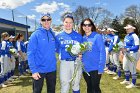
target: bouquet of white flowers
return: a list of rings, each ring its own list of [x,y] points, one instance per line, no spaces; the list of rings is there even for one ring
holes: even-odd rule
[[[17,50],[14,48],[10,48],[9,52],[11,52],[9,53],[15,56],[17,56]]]
[[[120,41],[120,42],[114,45],[113,48],[114,53],[115,52],[119,52],[121,48],[124,48],[124,45],[122,41]]]
[[[79,68],[82,67],[82,68],[89,76],[89,73],[85,71],[84,67],[82,63],[81,58],[80,60],[77,56],[80,54],[82,54],[87,50],[88,46],[88,43],[86,42],[82,44],[78,43],[77,43],[74,45],[70,44],[67,48],[66,50],[70,53],[70,55],[77,57],[75,61],[75,66],[74,73],[71,80],[68,82],[72,82],[76,76],[77,73]]]
[[[113,47],[113,51],[115,52],[119,52],[120,49],[118,44],[115,44]]]
[[[73,56],[77,56],[79,54],[83,53],[87,50],[88,44],[86,41],[85,43],[81,44],[80,43],[76,43],[75,45],[70,44],[67,48],[66,50]]]

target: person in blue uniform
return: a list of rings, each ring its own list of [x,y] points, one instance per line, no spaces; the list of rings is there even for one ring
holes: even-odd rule
[[[113,36],[111,37],[113,37],[112,40],[112,41],[109,47],[110,55],[110,59],[112,66],[112,71],[108,72],[108,74],[116,74],[116,71],[117,73],[118,71],[117,76],[113,77],[113,79],[117,79],[121,77],[121,69],[119,61],[119,51],[120,50],[116,51],[112,48],[117,45],[120,41],[119,37],[117,37],[119,36],[115,34],[119,31],[117,31],[111,28],[111,31],[110,31]]]
[[[110,59],[111,46],[110,48],[112,41],[113,43],[113,35],[111,33],[112,28],[111,30],[111,28],[107,28],[106,33],[106,37],[104,39],[105,48],[106,52],[106,66],[104,70],[105,70],[106,73],[107,71],[108,75],[111,71],[112,70],[111,66],[110,62],[111,64]]]
[[[70,86],[70,82],[69,82],[71,79],[74,73],[75,67],[75,63],[76,57],[71,55],[66,49],[68,45],[69,46],[71,44],[73,45],[77,43],[82,43],[82,36],[80,34],[73,30],[74,20],[73,16],[71,16],[73,15],[69,13],[65,15],[63,19],[64,30],[61,32],[63,33],[61,33],[56,36],[57,37],[58,45],[58,50],[57,50],[59,54],[61,64],[60,62],[60,77],[61,89],[61,93],[69,93]],[[80,68],[79,67],[77,74],[76,72],[76,76],[72,82],[72,87],[73,93],[80,93],[80,81],[82,73],[82,69]]]
[[[10,61],[11,59],[10,65],[11,71],[10,76],[12,76],[11,79],[12,79],[14,74],[15,68],[15,60],[16,62],[15,57],[16,53],[15,55],[11,54],[11,56]],[[15,36],[12,36],[12,34],[9,38],[9,48],[11,49],[15,49],[16,50],[13,43],[14,41]],[[17,53],[17,51],[14,52]]]
[[[101,93],[100,84],[101,75],[103,74],[105,65],[106,57],[105,46],[103,40],[102,35],[97,33],[96,30],[96,28],[94,24],[91,19],[87,18],[88,19],[84,19],[81,23],[80,28],[81,30],[80,31],[83,37],[83,42],[88,42],[89,44],[89,48],[82,56],[82,61],[85,69],[90,75],[90,76],[85,72],[83,72],[83,75],[87,85],[87,93]]]
[[[122,84],[129,84],[125,87],[127,88],[131,88],[136,87],[136,81],[137,77],[136,72],[136,67],[138,59],[139,42],[139,39],[135,32],[136,31],[136,27],[130,24],[129,24],[125,27],[123,28],[127,30],[126,31],[127,34],[124,39],[124,49],[122,49],[123,54],[124,52],[123,63],[123,67],[125,74],[125,80],[119,83]],[[132,78],[132,82],[130,82],[130,73],[131,71]],[[131,57],[132,60],[131,61],[129,57]]]
[[[10,56],[9,55],[9,49],[8,44],[9,34],[6,32],[5,32],[1,34],[1,38],[2,36],[1,41],[2,39],[1,45],[1,49],[0,47],[1,51],[1,66],[0,79],[0,83],[1,87],[7,87],[7,85],[5,85],[5,83],[8,79],[8,75],[9,61]]]
[[[25,55],[24,55],[26,51],[26,49],[23,41],[24,39],[24,35],[20,33],[19,32],[15,38],[16,40],[16,48],[18,52],[18,58],[19,64],[18,68],[19,72],[19,76],[23,75],[25,72],[24,73],[25,70],[25,66],[24,68],[25,62]]]
[[[47,14],[42,14],[40,21],[40,25],[41,24],[37,30],[30,36],[30,39],[27,48],[28,64],[32,74],[33,82],[33,93],[41,93],[43,87],[44,81],[44,79],[46,79],[47,91],[47,93],[55,93],[56,79],[56,62],[57,62],[55,54],[55,48],[56,50],[55,44],[56,40],[52,31],[51,26],[52,19],[49,13],[45,13]]]

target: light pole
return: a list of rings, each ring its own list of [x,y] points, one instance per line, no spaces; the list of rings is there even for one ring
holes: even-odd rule
[[[27,36],[26,37],[28,41],[28,17],[26,15],[26,34]]]
[[[14,10],[12,8],[11,12],[12,10],[12,21],[14,22],[15,21],[14,16]]]

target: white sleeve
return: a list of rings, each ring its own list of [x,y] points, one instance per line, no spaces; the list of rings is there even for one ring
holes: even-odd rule
[[[21,51],[21,49],[20,42],[17,42],[17,50],[20,51]]]
[[[118,36],[114,36],[114,40],[113,44],[114,46],[117,42]]]
[[[6,46],[6,41],[2,41],[2,45],[1,50],[5,50]]]
[[[134,43],[135,45],[139,45],[139,39],[137,35],[135,34],[132,35],[134,39]]]

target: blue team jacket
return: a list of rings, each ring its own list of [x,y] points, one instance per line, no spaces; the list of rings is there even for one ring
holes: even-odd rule
[[[82,57],[84,68],[85,66],[85,70],[88,72],[96,70],[98,70],[99,73],[103,73],[106,59],[105,45],[104,44],[102,36],[96,32],[92,32],[89,36],[83,36],[83,42],[89,42],[91,45],[91,49],[90,51],[86,51],[83,55],[83,59]]]
[[[30,69],[32,73],[37,73],[35,72],[44,73],[51,72],[56,70],[56,63],[55,48],[55,38],[53,34],[54,34],[50,28],[48,31],[42,27],[40,27],[31,35],[28,46],[27,47],[28,62]]]

